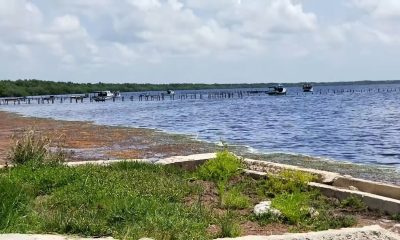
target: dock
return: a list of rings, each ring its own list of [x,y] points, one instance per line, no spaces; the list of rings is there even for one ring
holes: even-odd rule
[[[10,97],[0,98],[0,105],[40,104],[71,103],[91,103],[135,101],[143,102],[150,101],[177,101],[205,99],[213,99],[217,100],[230,99],[241,99],[249,97],[256,97],[275,98],[267,95],[268,91],[264,89],[252,89],[244,90],[233,89],[231,90],[207,90],[178,91],[172,94],[165,92],[156,91],[152,92],[136,92],[122,93],[121,96],[115,97],[105,101],[94,101],[94,94],[55,95],[41,96],[17,97]],[[353,89],[337,89],[330,89],[324,88],[318,89],[318,87],[312,92],[303,92],[301,88],[289,88],[287,96],[279,96],[282,97],[291,97],[296,96],[298,97],[312,95],[332,95],[355,94],[384,93],[400,92],[400,87],[388,88],[365,88],[361,89],[357,88]]]

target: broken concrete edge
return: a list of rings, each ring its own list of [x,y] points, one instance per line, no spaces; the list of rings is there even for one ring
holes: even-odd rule
[[[364,239],[378,239],[382,239],[395,240],[400,238],[400,236],[396,234],[384,229],[377,225],[372,225],[359,228],[346,228],[316,232],[300,233],[296,233],[280,235],[261,236],[257,236],[253,235],[234,238],[220,238],[215,240],[230,240],[228,239],[237,240],[293,240],[306,239],[310,240],[331,239],[358,239],[358,234],[362,233],[365,235],[370,236],[370,238],[361,238]]]
[[[357,178],[348,177],[344,177],[340,176],[334,181],[332,185],[338,187],[345,187],[351,186],[359,190],[360,191],[371,193],[378,195],[396,199],[400,201],[400,187],[394,185],[376,182]]]
[[[377,195],[375,194],[364,192],[354,190],[344,189],[333,186],[323,184],[319,183],[311,182],[308,185],[319,190],[323,195],[341,200],[348,198],[352,196],[355,196],[361,199],[366,205],[369,209],[374,210],[380,211],[387,214],[400,214],[400,200],[395,199]]]
[[[230,240],[228,239],[237,240],[290,240],[307,239],[311,240],[330,239],[356,239],[358,234],[370,235],[372,238],[362,238],[365,239],[378,239],[375,237],[381,237],[382,239],[395,240],[400,238],[400,236],[394,233],[384,229],[377,225],[372,225],[359,228],[346,228],[316,232],[300,233],[288,233],[281,235],[259,236],[252,235],[250,236],[245,236],[234,238],[219,238],[214,240]],[[0,234],[0,240],[69,240],[93,240],[97,239],[102,240],[115,240],[111,237],[105,238],[82,238],[71,236],[54,235],[38,234]],[[141,238],[144,239],[151,239],[149,238]],[[353,236],[356,238],[351,238]]]
[[[50,234],[0,234],[0,240],[113,240],[115,239],[111,237],[103,238],[84,238],[76,236],[69,236]]]

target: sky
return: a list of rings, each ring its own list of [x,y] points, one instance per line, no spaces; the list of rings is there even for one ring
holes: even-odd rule
[[[204,0],[0,0],[0,79],[39,79],[56,81],[128,83],[240,83],[328,81],[387,80],[400,79],[400,0]]]

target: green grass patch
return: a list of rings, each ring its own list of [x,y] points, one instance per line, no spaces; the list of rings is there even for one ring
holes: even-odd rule
[[[220,233],[219,237],[224,238],[229,238],[236,237],[240,236],[241,232],[241,230],[240,225],[236,222],[235,217],[231,212],[228,212],[227,214],[223,216],[219,222],[220,222],[221,233]]]
[[[217,182],[226,182],[232,177],[240,173],[243,166],[242,160],[233,154],[226,150],[218,152],[216,158],[208,161],[198,168],[197,173],[198,177],[204,180],[212,181]]]
[[[299,192],[306,191],[309,189],[307,184],[312,181],[315,180],[315,176],[311,175],[311,174],[299,171],[286,170],[276,175],[272,175],[268,176],[268,178],[265,182],[265,191],[268,195],[273,197],[278,194]]]
[[[232,209],[244,209],[250,207],[250,198],[240,192],[239,189],[235,188],[232,189],[227,191],[226,191],[222,197],[222,204],[225,208]]]
[[[355,211],[364,211],[368,209],[368,208],[361,198],[353,195],[341,201],[340,205],[342,206],[340,207],[351,209]]]
[[[195,204],[188,206],[185,202],[185,198],[197,190],[189,185],[187,179],[188,173],[173,168],[140,163],[120,163],[108,167],[94,166],[82,166],[74,168],[43,165],[34,167],[29,165],[17,167],[0,173],[0,214],[0,232],[53,232],[63,234],[74,234],[86,236],[112,236],[116,238],[124,238],[137,239],[143,237],[152,237],[156,239],[209,239],[206,230],[212,220],[212,216],[203,206]]]

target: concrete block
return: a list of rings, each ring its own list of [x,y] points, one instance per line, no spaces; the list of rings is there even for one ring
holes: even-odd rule
[[[367,240],[399,240],[400,236],[396,234],[390,232],[382,228],[377,225],[368,226],[359,228],[347,228],[335,230],[330,230],[317,232],[299,233],[265,236],[246,236],[234,238],[220,238],[215,240],[226,240],[230,239],[235,240],[345,240],[354,240],[358,239]]]
[[[352,186],[356,188],[360,191],[366,192],[395,199],[400,200],[400,186],[376,182],[367,180],[349,177],[342,176],[338,178],[333,182],[333,186],[341,187],[343,188],[347,188],[350,186]]]
[[[162,159],[154,163],[157,163],[155,164],[170,165],[180,167],[186,170],[192,171],[194,170],[200,165],[207,161],[216,157],[216,153],[206,153],[204,154],[198,154],[186,156],[179,156]]]
[[[400,213],[400,200],[395,199],[386,197],[364,192],[345,189],[340,188],[323,184],[311,182],[309,185],[320,190],[320,192],[326,196],[336,198],[342,200],[347,198],[351,196],[355,196],[360,197],[365,204],[371,209],[381,211],[388,214],[396,214]]]

